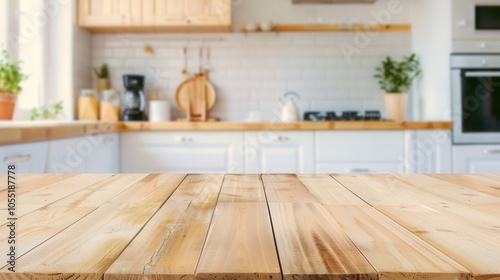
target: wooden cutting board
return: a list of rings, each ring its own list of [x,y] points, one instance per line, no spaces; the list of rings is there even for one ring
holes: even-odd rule
[[[188,114],[188,120],[199,121],[207,121],[207,113],[214,105],[216,98],[216,92],[214,87],[207,78],[207,71],[202,74],[198,74],[193,77],[186,80],[178,87],[176,94],[176,102],[180,110]]]

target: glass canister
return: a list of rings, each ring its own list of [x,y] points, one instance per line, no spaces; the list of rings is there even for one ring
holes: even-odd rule
[[[108,122],[115,122],[119,121],[120,115],[120,98],[118,93],[115,89],[106,90],[102,91],[102,98],[100,104],[100,120]]]
[[[98,95],[96,90],[90,89],[83,89],[80,94],[78,101],[78,120],[99,120],[99,102]]]

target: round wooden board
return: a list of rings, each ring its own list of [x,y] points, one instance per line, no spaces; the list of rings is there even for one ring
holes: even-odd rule
[[[186,112],[189,105],[190,98],[198,94],[202,95],[203,89],[204,88],[206,95],[206,111],[210,110],[214,105],[216,100],[216,92],[214,87],[208,80],[205,76],[196,76],[186,80],[177,88],[176,95],[176,101],[177,105],[182,112]],[[200,114],[203,112],[197,112],[195,111],[190,114]],[[201,102],[201,100],[194,100],[194,102]],[[199,106],[191,106],[196,108]]]

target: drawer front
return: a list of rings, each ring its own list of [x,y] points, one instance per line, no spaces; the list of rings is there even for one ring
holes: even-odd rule
[[[351,174],[380,174],[391,173],[395,174],[404,173],[404,166],[402,162],[397,162],[389,163],[385,162],[373,163],[367,163],[345,162],[337,162],[335,163],[318,163],[316,166],[316,171],[319,173],[328,173]]]
[[[68,138],[50,141],[49,148],[49,153],[46,172],[59,174],[62,173],[86,173],[86,162],[87,158],[95,149],[95,145],[91,139],[87,137],[76,137],[74,138]]]
[[[454,173],[495,174],[500,174],[500,146],[496,145],[481,145],[479,146],[457,146],[453,147],[454,165]]]
[[[353,162],[360,161],[365,162],[369,161],[376,162],[395,162],[404,161],[404,155],[405,145],[404,132],[400,131],[337,131],[335,132],[316,132],[316,159],[320,162]]]
[[[244,170],[243,149],[243,133],[215,133],[193,132],[152,132],[142,133],[123,133],[121,140],[121,171],[125,173],[242,173]]]
[[[0,155],[1,165],[4,171],[7,170],[7,166],[12,164],[16,165],[16,173],[24,174],[31,173],[44,173],[45,171],[47,160],[48,142],[37,142],[35,143],[30,143],[4,146],[0,146]]]

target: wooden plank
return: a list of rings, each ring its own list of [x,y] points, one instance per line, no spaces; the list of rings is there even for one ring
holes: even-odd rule
[[[500,197],[500,178],[496,179],[491,178],[486,175],[457,174],[429,174],[428,176],[462,186],[468,188],[469,188],[488,194],[495,196]]]
[[[90,213],[122,191],[126,189],[147,175],[117,175],[104,180],[54,203],[31,212],[18,219],[18,230],[16,236],[18,245],[17,252],[17,256],[20,257],[26,253],[55,235]],[[9,229],[7,223],[0,226],[0,244],[7,244],[9,233]],[[0,247],[0,254],[6,255],[8,251],[8,247]],[[93,199],[98,196],[100,199]],[[111,188],[115,192],[110,192]]]
[[[270,203],[269,206],[283,277],[285,279],[377,279],[377,273],[344,233],[340,227],[323,206],[315,203]]]
[[[9,273],[4,266],[0,273],[0,279],[17,279],[21,278],[38,279],[52,278],[57,279],[82,278],[93,280],[102,279],[105,271],[119,255],[177,187],[186,175],[150,175],[132,186],[93,212],[18,259],[17,264],[17,273]],[[90,179],[93,175],[85,175]]]
[[[210,222],[217,200],[224,176],[220,175],[189,175],[157,213],[106,272],[105,279],[144,279],[150,277],[157,279],[194,279],[195,271],[209,227]]]
[[[472,273],[473,279],[500,279],[500,239],[489,234],[476,227],[460,221],[452,219],[442,213],[434,211],[425,207],[413,206],[375,206],[378,210],[421,238],[459,263]]]
[[[379,280],[391,279],[470,279],[470,272],[447,256],[402,227],[370,206],[348,206],[328,205],[327,209],[351,240],[379,273]]]
[[[498,197],[463,186],[421,174],[403,174],[399,175],[381,175],[382,177],[407,182],[425,191],[469,205],[480,205],[495,204],[500,202]],[[397,179],[393,178],[397,176]]]
[[[363,197],[370,201],[375,206],[383,205],[384,206],[415,206],[424,207],[434,212],[438,212],[449,217],[480,228],[483,232],[500,237],[500,221],[499,212],[487,211],[482,207],[473,207],[462,202],[450,199],[445,196],[440,196],[417,187],[413,184],[399,178],[388,175],[373,175],[351,176],[342,175],[334,177],[347,184],[346,186],[353,191],[363,193]],[[346,181],[344,177],[352,177],[351,181]],[[387,193],[398,198],[393,200]],[[399,201],[403,201],[402,203],[398,205]]]
[[[277,25],[273,27],[273,32],[407,32],[411,31],[411,24],[399,24],[377,25],[373,26],[362,24],[345,25],[341,24],[324,24],[304,25],[299,24],[295,25]]]
[[[319,174],[311,175],[299,174],[298,177],[301,181],[316,199],[319,202],[324,205],[367,205],[365,202],[348,190],[341,184],[328,175],[323,174]]]
[[[18,201],[23,204],[18,204],[17,217],[19,217],[50,204],[71,194],[86,188],[89,186],[107,178],[111,176],[107,174],[95,174],[91,175],[79,175],[65,179],[65,180],[50,184],[18,196]],[[5,217],[7,214],[6,197],[0,199],[0,216]]]
[[[281,279],[281,273],[269,217],[268,209],[266,202],[218,202],[207,239],[196,272],[196,279]]]
[[[318,202],[314,197],[302,183],[298,178],[297,175],[270,175],[262,175],[262,180],[264,184],[268,203],[272,203],[301,202]]]
[[[282,273],[284,279],[331,279],[337,277],[344,279],[377,279],[377,274],[373,268],[344,233],[325,208],[319,204],[295,175],[262,175],[270,212]]]
[[[335,175],[334,178],[378,210],[453,259],[470,271],[475,279],[493,279],[500,276],[500,240],[499,236],[489,233],[478,227],[472,222],[458,219],[451,211],[444,211],[445,207],[435,206],[442,202],[444,206],[457,205],[464,207],[470,207],[464,203],[449,197],[442,197],[417,188],[411,183],[401,180],[394,180],[386,175]],[[383,194],[388,194],[384,199]],[[457,191],[462,189],[458,187]]]
[[[249,175],[225,175],[224,182],[220,194],[218,201],[221,202],[265,202],[266,200],[262,182],[259,175],[247,174]]]
[[[36,189],[41,188],[54,183],[76,176],[76,174],[16,174],[16,191],[18,195],[32,191]],[[0,199],[5,198],[7,191],[7,176],[0,177],[5,179],[0,180]]]

